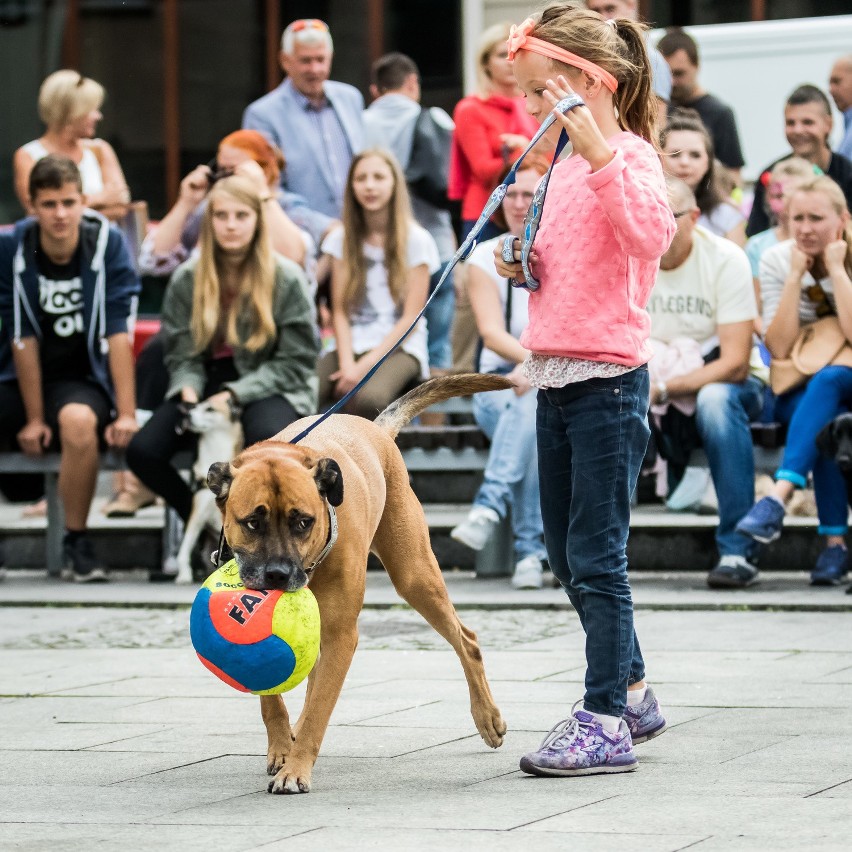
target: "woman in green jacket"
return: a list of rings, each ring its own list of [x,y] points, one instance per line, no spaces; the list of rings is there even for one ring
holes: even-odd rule
[[[188,261],[175,271],[165,293],[162,314],[169,382],[167,397],[127,448],[127,464],[143,483],[160,495],[186,520],[192,509],[192,492],[170,461],[176,452],[194,444],[198,437],[188,432],[179,436],[176,431],[182,419],[182,404],[193,404],[201,400],[230,399],[240,408],[246,446],[273,436],[295,420],[316,410],[318,382],[316,373],[319,339],[306,279],[300,267],[272,252],[263,210],[271,196],[262,197],[247,179],[234,175],[217,182],[210,193],[201,229],[199,258]]]

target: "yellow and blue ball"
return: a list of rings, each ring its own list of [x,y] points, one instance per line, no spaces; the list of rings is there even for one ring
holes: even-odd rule
[[[209,576],[197,593],[191,612],[190,623],[191,641],[202,664],[222,680],[239,691],[261,695],[282,693],[294,688],[309,674],[317,659],[320,645],[320,618],[317,600],[307,587],[294,592],[252,590],[242,586],[236,561],[231,560]]]

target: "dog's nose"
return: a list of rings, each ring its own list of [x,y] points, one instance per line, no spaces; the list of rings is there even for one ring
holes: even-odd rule
[[[277,588],[282,588],[287,584],[290,574],[284,567],[279,565],[267,568],[266,573],[266,578],[270,586]]]

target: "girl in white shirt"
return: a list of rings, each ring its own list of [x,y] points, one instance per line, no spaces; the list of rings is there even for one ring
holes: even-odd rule
[[[350,167],[344,197],[342,226],[327,236],[321,250],[332,258],[331,300],[335,345],[320,361],[320,409],[326,408],[354,387],[403,334],[426,303],[430,275],[440,267],[438,250],[431,236],[413,220],[405,179],[394,155],[381,149],[368,149],[355,157]],[[347,406],[347,412],[373,419],[413,381],[429,377],[425,318],[421,318],[412,332]]]

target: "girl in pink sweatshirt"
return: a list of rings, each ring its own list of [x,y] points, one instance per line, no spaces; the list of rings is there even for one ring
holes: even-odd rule
[[[553,727],[538,749],[522,757],[521,769],[532,774],[560,776],[631,771],[638,766],[632,745],[663,733],[666,723],[652,690],[645,683],[645,667],[635,633],[626,555],[631,499],[649,438],[648,317],[645,309],[662,256],[676,229],[656,148],[656,110],[642,26],[624,19],[606,21],[598,14],[560,3],[512,29],[508,51],[529,112],[541,122],[559,100],[574,92],[586,103],[560,116],[553,131],[567,130],[573,153],[557,164],[551,176],[529,269],[540,286],[529,297],[529,324],[520,341],[531,353],[524,368],[531,383],[538,388],[537,434],[542,512],[549,563],[578,613],[586,635],[586,690],[569,717]],[[504,261],[499,246],[495,256],[499,273],[526,284],[521,263]],[[520,259],[520,242],[506,248]]]

